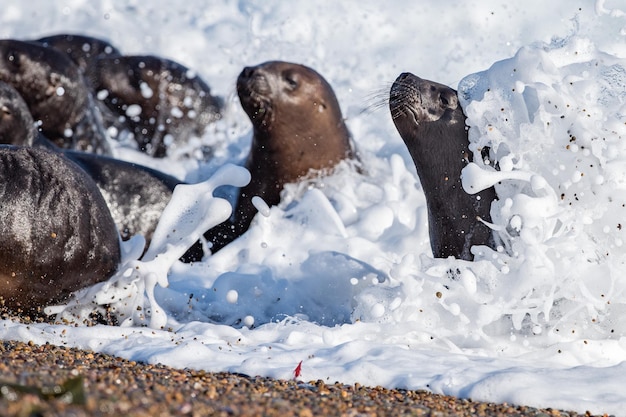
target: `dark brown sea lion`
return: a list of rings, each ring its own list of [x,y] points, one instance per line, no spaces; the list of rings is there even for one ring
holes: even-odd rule
[[[159,171],[138,164],[114,159],[110,157],[75,151],[64,151],[65,155],[85,170],[96,183],[104,198],[123,240],[127,240],[137,234],[141,234],[146,240],[146,247],[150,244],[153,233],[164,209],[170,200],[175,186],[183,182],[176,178]]]
[[[114,159],[106,156],[77,151],[63,150],[55,146],[38,132],[24,100],[14,88],[6,83],[0,82],[0,144],[9,144],[45,148],[58,152],[62,152],[85,171],[96,183],[108,207],[123,240],[127,240],[138,233],[144,236],[148,245],[161,214],[171,197],[174,187],[180,183],[178,179],[153,169],[133,163]]]
[[[197,74],[180,64],[170,60],[153,56],[123,56],[119,57],[101,57],[95,61],[93,67],[86,69],[86,78],[97,98],[107,126],[113,126],[121,133],[128,130],[133,136],[140,150],[156,157],[164,157],[169,145],[174,146],[178,143],[184,143],[192,136],[201,136],[208,125],[221,117],[222,100],[212,95],[209,87]]]
[[[120,258],[119,236],[107,207],[94,182],[77,166],[61,154],[42,149],[1,145],[0,150],[0,240],[0,295],[4,307],[12,311],[35,312],[46,305],[62,301],[74,291],[107,279],[116,271]]]
[[[245,232],[257,211],[251,201],[252,197],[259,196],[270,206],[278,204],[283,186],[287,183],[299,181],[313,173],[331,169],[342,160],[355,157],[349,132],[344,122],[340,108],[332,88],[324,78],[311,68],[292,63],[274,61],[243,69],[237,80],[237,89],[241,104],[253,124],[253,135],[251,149],[245,165],[251,174],[251,182],[240,190],[232,220],[224,223],[208,231],[205,236],[215,252]]]
[[[470,248],[475,245],[485,245],[494,247],[494,240],[491,229],[479,220],[491,221],[490,212],[491,203],[497,198],[493,187],[472,195],[465,192],[461,183],[461,171],[472,159],[472,154],[469,150],[468,134],[465,122],[466,118],[459,103],[456,91],[442,84],[422,79],[410,73],[403,73],[395,81],[391,88],[389,105],[393,120],[414,161],[427,203],[430,240],[434,256],[440,258],[453,257],[466,260],[474,260]]]
[[[66,55],[52,48],[47,48],[36,42],[24,42],[16,40],[0,40],[0,80],[12,85],[25,100],[33,117],[41,123],[40,127],[44,135],[60,147],[83,150],[96,153],[109,154],[110,150],[102,124],[101,118],[79,69]]]
[[[105,57],[121,56],[121,52],[110,43],[105,40],[83,35],[71,34],[58,34],[38,39],[37,41],[45,46],[54,48],[68,55],[72,60],[83,72],[94,66],[96,60]]]

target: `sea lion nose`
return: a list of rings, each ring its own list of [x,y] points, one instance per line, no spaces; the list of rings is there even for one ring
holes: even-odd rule
[[[397,77],[396,82],[401,83],[407,84],[410,83],[416,83],[420,81],[421,79],[412,73],[410,72],[403,72]]]
[[[242,71],[240,75],[243,78],[250,78],[254,75],[255,71],[255,68],[253,67],[245,67]]]

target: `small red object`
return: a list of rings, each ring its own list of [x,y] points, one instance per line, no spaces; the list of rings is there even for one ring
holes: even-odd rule
[[[295,369],[294,372],[294,378],[296,378],[300,377],[302,369],[302,362],[301,360]]]

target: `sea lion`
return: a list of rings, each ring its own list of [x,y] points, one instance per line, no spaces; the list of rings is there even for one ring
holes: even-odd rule
[[[178,179],[153,169],[133,163],[114,159],[106,156],[58,148],[37,131],[31,115],[23,99],[15,89],[6,83],[0,82],[0,144],[9,144],[42,148],[64,153],[66,157],[73,161],[95,181],[108,207],[122,239],[126,240],[137,234],[143,235],[149,244],[161,214],[171,197],[174,187],[180,183]]]
[[[52,47],[68,55],[77,66],[84,72],[93,67],[96,60],[105,57],[113,57],[122,55],[120,51],[110,43],[105,40],[83,35],[71,34],[57,34],[35,40],[47,47]]]
[[[97,98],[97,102],[102,113],[107,127],[114,127],[121,134],[126,131],[131,133],[139,149],[155,157],[164,157],[169,146],[174,146],[178,143],[185,143],[192,136],[200,137],[208,125],[221,117],[222,99],[211,95],[210,87],[195,73],[179,63],[166,59],[153,56],[121,56],[117,57],[101,57],[94,61],[93,67],[86,69],[86,78]]]
[[[42,149],[1,145],[0,150],[0,235],[0,293],[4,307],[14,312],[36,312],[46,305],[63,301],[72,292],[109,278],[115,272],[120,261],[119,236],[107,207],[94,182],[77,166],[61,154]]]
[[[271,61],[252,67],[245,67],[237,79],[237,90],[242,106],[253,124],[253,137],[246,165],[251,174],[251,182],[240,190],[232,219],[207,232],[204,237],[212,244],[211,251],[215,252],[245,232],[257,212],[251,200],[255,196],[261,197],[269,206],[279,204],[280,193],[286,183],[299,181],[315,172],[319,173],[331,169],[342,160],[355,158],[349,131],[343,119],[340,107],[332,88],[322,76],[312,69],[305,66],[287,62]]]
[[[96,153],[109,154],[111,151],[106,138],[101,119],[79,69],[65,54],[37,43],[6,39],[0,41],[0,80],[11,84],[25,100],[33,117],[41,123],[41,130],[45,136],[62,148],[78,149]]]
[[[461,183],[461,171],[472,159],[472,154],[469,150],[468,132],[465,123],[466,118],[459,103],[456,91],[444,85],[420,78],[410,73],[402,73],[391,86],[389,105],[393,121],[413,160],[427,201],[429,232],[433,255],[438,258],[454,257],[465,260],[473,260],[471,246],[482,245],[494,247],[494,240],[491,229],[480,220],[491,222],[490,211],[491,204],[497,197],[493,187],[472,195],[465,192]]]
[[[141,234],[146,240],[146,248],[150,244],[152,236],[164,209],[170,201],[175,186],[183,182],[176,178],[159,171],[141,165],[104,156],[76,151],[64,151],[65,155],[85,170],[96,183],[103,196],[118,229],[122,240],[127,240],[137,234]]]

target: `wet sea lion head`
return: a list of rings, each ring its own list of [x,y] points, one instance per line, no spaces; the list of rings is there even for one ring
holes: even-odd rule
[[[436,190],[443,190],[448,186],[458,180],[460,185],[460,170],[471,160],[464,115],[455,90],[442,84],[420,78],[410,73],[403,73],[394,82],[390,91],[389,105],[392,118],[416,165],[421,181],[434,184]],[[454,177],[455,181],[449,179]]]
[[[415,130],[425,123],[454,123],[459,122],[463,127],[465,118],[461,109],[456,92],[448,86],[420,78],[410,73],[402,73],[396,80],[391,88],[389,104],[393,120],[399,130]]]
[[[349,132],[344,122],[338,102],[332,88],[322,76],[312,69],[302,65],[278,61],[271,61],[252,67],[246,67],[240,74],[237,81],[237,89],[241,104],[253,124],[255,142],[251,156],[256,164],[263,164],[259,159],[261,153],[267,153],[262,157],[284,167],[285,181],[293,181],[313,170],[331,168],[341,160],[352,155]]]

